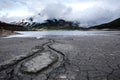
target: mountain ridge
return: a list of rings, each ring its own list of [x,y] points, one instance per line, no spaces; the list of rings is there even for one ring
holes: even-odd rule
[[[31,17],[28,22],[26,22],[22,21],[15,24],[20,25],[21,25],[26,27],[31,30],[32,28],[32,30],[36,30],[39,29],[40,31],[40,29],[53,30],[51,29],[56,30],[62,29],[69,30],[78,30],[76,29],[80,30],[78,29],[83,29],[85,28],[79,27],[79,25],[80,23],[76,21],[77,22],[73,21],[68,21],[61,19],[48,19],[43,22],[44,23],[33,22],[33,20]]]
[[[0,30],[5,30],[18,31],[27,31],[28,29],[23,26],[12,24],[7,23],[3,22],[0,21]]]
[[[119,18],[117,19],[116,19],[108,23],[106,23],[99,25],[90,27],[89,29],[109,29],[116,30],[120,30],[120,18]]]

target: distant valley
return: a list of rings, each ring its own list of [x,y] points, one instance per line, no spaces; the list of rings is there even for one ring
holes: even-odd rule
[[[120,18],[108,23],[103,24],[95,26],[92,26],[88,28],[82,27],[79,26],[80,23],[78,22],[66,21],[62,19],[49,19],[47,20],[43,23],[33,22],[32,17],[31,19],[30,17],[29,22],[22,21],[20,22],[14,22],[10,24],[11,23],[7,24],[9,23],[0,22],[0,31],[4,30],[17,31],[29,31],[27,30],[34,31],[49,30],[120,30]]]

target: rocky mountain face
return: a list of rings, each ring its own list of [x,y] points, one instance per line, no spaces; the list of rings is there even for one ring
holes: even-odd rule
[[[67,30],[72,29],[79,29],[82,27],[79,27],[79,23],[78,22],[66,21],[62,19],[48,19],[46,20],[42,23],[34,22],[32,17],[30,18],[26,21],[27,20],[22,20],[21,22],[13,23],[11,24],[15,24],[19,25],[24,26],[30,29],[32,28],[36,29],[34,28],[41,29],[41,28],[48,29],[69,29]]]
[[[90,29],[109,29],[116,30],[120,30],[120,18],[117,19],[108,23],[103,24],[96,26],[90,27]]]

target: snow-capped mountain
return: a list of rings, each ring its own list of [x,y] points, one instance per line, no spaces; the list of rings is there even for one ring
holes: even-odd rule
[[[34,16],[32,16],[28,18],[23,19],[17,22],[11,22],[11,24],[22,25],[20,26],[30,27],[36,25],[37,25],[44,22],[47,18],[48,17],[42,16],[40,13]]]
[[[47,18],[47,17],[40,15],[42,14],[37,14],[37,15],[27,18],[20,20],[22,21],[17,22],[13,22],[10,24],[14,24],[23,26],[29,29],[42,29],[40,28],[49,29],[79,29],[80,27],[79,28],[79,23],[77,22],[71,21],[67,21],[63,19],[58,19],[54,18],[50,19],[52,18]]]

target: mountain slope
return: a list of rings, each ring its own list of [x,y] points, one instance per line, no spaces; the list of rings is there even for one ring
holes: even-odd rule
[[[0,22],[0,30],[5,30],[18,31],[24,31],[28,30],[28,29],[22,26],[11,24],[6,23],[2,22]]]
[[[111,22],[103,24],[96,26],[91,27],[88,29],[109,29],[116,30],[120,30],[120,18],[118,19],[117,19]]]

